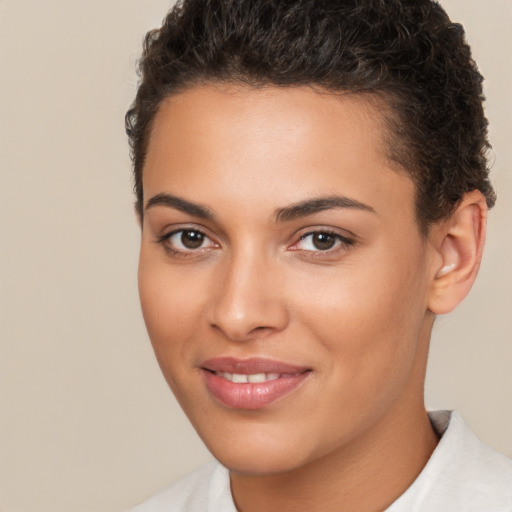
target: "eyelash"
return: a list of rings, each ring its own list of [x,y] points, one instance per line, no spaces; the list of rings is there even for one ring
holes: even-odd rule
[[[175,257],[193,257],[202,254],[209,248],[218,246],[208,235],[201,230],[196,228],[180,228],[164,234],[158,237],[155,242],[162,245],[166,251],[170,253]],[[329,255],[337,254],[340,251],[347,250],[349,247],[354,245],[354,240],[348,238],[337,232],[327,229],[317,229],[308,232],[300,236],[298,241],[293,244],[289,249],[293,251],[300,252],[314,258],[320,258]],[[199,247],[196,249],[178,249],[170,243],[172,237],[179,234],[183,235],[186,232],[194,233],[200,235],[205,240],[210,240],[211,245],[204,247]],[[308,249],[303,249],[295,247],[309,237],[313,237],[315,235],[326,235],[335,238],[335,245],[331,248],[314,250]]]
[[[208,235],[201,230],[196,228],[188,228],[180,228],[164,234],[158,237],[155,242],[162,245],[166,251],[170,253],[175,257],[186,257],[197,256],[197,255],[205,252],[208,247],[200,247],[196,249],[178,249],[172,246],[170,242],[173,236],[180,234],[182,235],[187,232],[198,234],[206,240],[210,240],[215,247],[219,245],[214,243]]]
[[[354,240],[348,238],[335,231],[327,229],[315,229],[300,236],[299,241],[295,243],[292,247],[292,250],[296,251],[300,251],[304,253],[309,253],[309,257],[324,257],[328,255],[332,255],[344,250],[354,245]],[[299,244],[300,242],[305,240],[309,237],[313,237],[315,235],[326,235],[334,238],[335,242],[334,247],[323,250],[321,249],[313,250],[307,249],[293,248]]]

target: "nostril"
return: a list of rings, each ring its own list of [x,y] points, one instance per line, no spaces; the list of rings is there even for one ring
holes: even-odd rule
[[[275,288],[260,282],[260,286],[248,283],[237,274],[236,279],[232,277],[225,282],[221,292],[215,294],[207,305],[206,318],[210,327],[230,339],[241,341],[264,336],[276,331],[280,331],[286,327],[288,320],[288,313],[284,303],[280,299]]]

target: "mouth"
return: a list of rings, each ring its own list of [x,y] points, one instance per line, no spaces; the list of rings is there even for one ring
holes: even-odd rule
[[[213,372],[218,376],[237,384],[248,383],[261,383],[276,380],[282,378],[293,377],[294,375],[290,374],[268,373],[240,374],[242,373],[217,372]]]
[[[268,359],[256,358],[241,360],[230,358],[216,358],[204,362],[201,367],[206,387],[212,396],[223,405],[235,409],[255,410],[265,407],[296,390],[311,374],[311,369]]]

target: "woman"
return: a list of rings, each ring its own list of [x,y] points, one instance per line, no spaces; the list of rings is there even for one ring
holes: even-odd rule
[[[127,115],[127,129],[132,146],[138,213],[142,228],[139,286],[145,323],[165,378],[195,428],[216,460],[134,510],[249,511],[508,510],[512,507],[512,462],[481,444],[455,412],[425,413],[423,390],[429,341],[435,316],[453,310],[469,292],[477,273],[484,245],[486,215],[495,200],[484,155],[488,147],[481,81],[460,26],[452,23],[439,5],[428,0],[355,1],[189,0],[174,7],[159,30],[148,34],[141,66],[142,78],[134,105]]]

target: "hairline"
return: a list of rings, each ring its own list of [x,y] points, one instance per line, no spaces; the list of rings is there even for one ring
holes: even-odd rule
[[[355,90],[348,88],[328,86],[319,82],[300,83],[300,82],[284,84],[243,75],[234,77],[227,76],[221,77],[198,77],[184,81],[167,94],[163,94],[156,106],[155,112],[148,123],[145,132],[142,164],[139,171],[141,197],[137,197],[135,207],[141,222],[144,216],[144,205],[143,178],[149,145],[154,129],[156,119],[165,102],[174,97],[196,88],[205,87],[212,87],[221,92],[226,92],[228,88],[260,90],[276,88],[283,89],[292,89],[307,87],[317,94],[323,94],[335,96],[356,95],[376,110],[381,118],[382,123],[384,156],[391,170],[408,178],[413,182],[415,193],[415,217],[420,233],[424,238],[428,235],[431,226],[423,221],[419,211],[420,191],[414,170],[405,166],[399,154],[407,150],[407,142],[396,133],[395,126],[400,122],[398,110],[393,105],[393,101],[399,97],[396,91],[381,89]],[[414,166],[413,158],[409,165]]]

